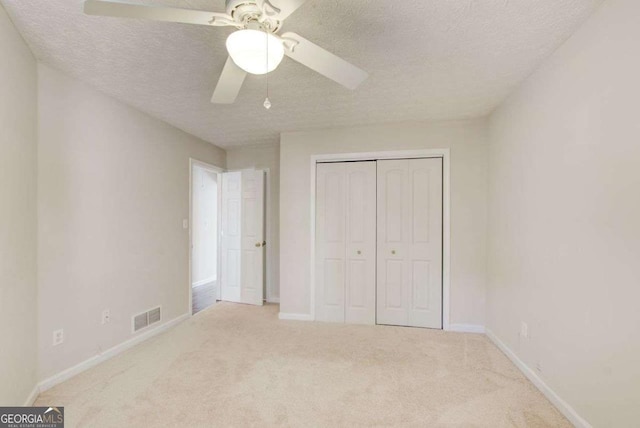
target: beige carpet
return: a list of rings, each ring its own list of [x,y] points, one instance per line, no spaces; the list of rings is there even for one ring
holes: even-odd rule
[[[352,326],[277,320],[278,306],[254,307],[222,303],[205,310],[178,326],[42,394],[37,405],[64,405],[68,427],[142,427],[163,426],[186,427],[256,427],[279,426],[304,427],[352,427],[391,426],[422,427],[450,426],[521,427],[571,426],[560,414],[485,336],[419,329],[376,326]]]

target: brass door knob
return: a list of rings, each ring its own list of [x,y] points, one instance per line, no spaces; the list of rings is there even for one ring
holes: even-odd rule
[[[360,249],[359,251],[358,249],[357,254],[360,255],[361,253]]]
[[[255,247],[260,248],[261,247],[261,243],[257,243],[256,242]]]
[[[391,252],[392,255],[395,255],[396,253],[395,249],[394,251],[393,249]]]

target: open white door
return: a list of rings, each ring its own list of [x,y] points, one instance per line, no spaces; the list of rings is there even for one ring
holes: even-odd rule
[[[264,257],[265,246],[264,235],[264,170],[242,170],[242,202],[241,247],[242,251],[241,260],[241,302],[256,305],[263,305]]]
[[[220,274],[221,292],[221,300],[235,302],[241,302],[241,290],[240,285],[241,273],[240,269],[241,249],[241,195],[242,176],[241,172],[222,173],[222,191],[221,206],[222,210],[221,229],[221,270]]]
[[[221,269],[221,299],[227,301],[259,305],[263,305],[263,284],[264,248],[266,244],[264,240],[264,171],[248,170],[243,171],[222,173]]]

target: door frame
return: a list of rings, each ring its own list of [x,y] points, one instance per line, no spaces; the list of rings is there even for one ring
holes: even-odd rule
[[[398,159],[439,158],[443,159],[443,264],[442,278],[443,282],[442,305],[442,329],[446,331],[451,330],[450,317],[450,257],[451,251],[450,226],[450,148],[428,149],[349,153],[340,153],[312,155],[310,159],[311,170],[310,175],[310,238],[311,242],[310,251],[310,320],[316,320],[316,305],[315,298],[316,292],[315,275],[316,221],[316,167],[317,163],[356,161],[364,161]]]
[[[272,190],[271,177],[271,168],[258,168],[265,171],[265,226],[264,233],[267,244],[266,246],[265,257],[266,292],[264,297],[266,302],[271,303],[279,303],[279,297],[274,297],[273,286],[274,282],[272,277],[274,269],[272,265],[273,257],[273,243],[275,240],[272,235],[273,231],[271,222],[272,218],[272,204],[270,195]]]
[[[189,241],[188,260],[188,311],[189,317],[193,316],[192,303],[192,275],[193,253],[193,171],[196,166],[217,174],[219,178],[222,173],[226,172],[225,169],[193,158],[189,158],[189,207],[188,230]],[[218,293],[216,300],[220,299],[220,267],[221,257],[220,250],[221,246],[220,235],[221,213],[221,180],[218,178],[217,183],[218,187],[217,198],[218,199],[216,208],[218,213],[217,218],[217,253],[216,267],[218,287],[217,286]]]

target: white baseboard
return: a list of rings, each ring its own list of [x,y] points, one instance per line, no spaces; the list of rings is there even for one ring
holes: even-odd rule
[[[39,385],[35,385],[33,389],[25,401],[23,405],[25,407],[29,407],[33,405],[33,404],[36,400],[40,392],[40,390]]]
[[[216,282],[216,278],[214,277],[210,278],[209,278],[195,282],[192,284],[192,288],[198,287],[204,285],[211,283],[215,283]]]
[[[138,344],[171,328],[189,318],[191,314],[187,313],[147,331],[143,332],[136,336],[99,354],[44,380],[39,383],[39,392],[43,392],[111,358],[125,351]]]
[[[313,321],[313,317],[309,314],[303,314],[287,313],[279,312],[278,316],[280,320],[286,320],[307,321]]]
[[[457,332],[470,333],[485,334],[485,328],[483,325],[465,324],[451,324],[447,331]]]
[[[557,409],[576,427],[581,428],[592,428],[592,425],[584,419],[565,401],[540,378],[535,371],[530,368],[503,342],[490,330],[486,329],[486,334],[489,338],[546,397],[550,401],[554,404]]]

